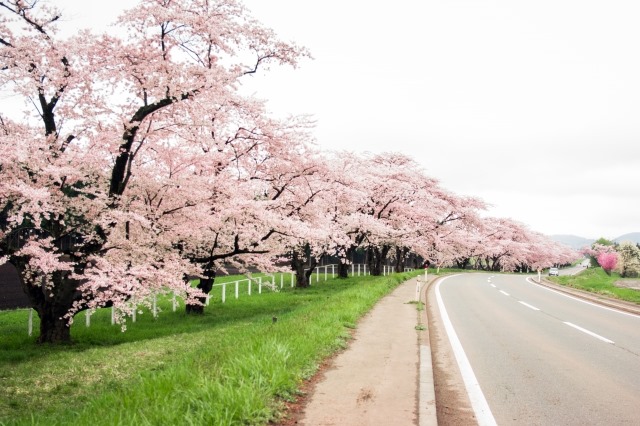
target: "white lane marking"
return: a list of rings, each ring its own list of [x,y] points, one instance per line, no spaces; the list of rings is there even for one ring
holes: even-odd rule
[[[533,310],[537,311],[541,310],[540,309],[529,304],[523,301],[519,301],[519,303]]]
[[[498,290],[501,291],[499,292],[505,295],[506,296],[510,296],[509,293],[506,292],[502,290]]]
[[[491,287],[496,288],[497,288],[495,284],[491,284]]]
[[[438,280],[435,289],[437,302],[441,317],[456,359],[473,409],[479,426],[484,425],[490,426],[497,425],[475,375],[468,360],[451,322],[443,302],[440,292],[440,284],[448,278],[458,275],[454,275]]]
[[[539,284],[532,281],[529,276],[526,281],[537,286],[538,287],[555,293],[560,295],[574,300],[580,302],[609,311],[615,312],[620,314],[637,318],[640,318],[640,315],[638,315],[601,305],[581,299],[559,291],[550,288]]]
[[[588,330],[574,324],[570,322],[565,322],[563,323],[578,330],[598,339],[602,341],[610,344],[614,344],[614,342],[606,338]]]

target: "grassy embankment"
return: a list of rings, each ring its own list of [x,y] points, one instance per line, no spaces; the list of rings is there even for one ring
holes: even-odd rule
[[[621,277],[618,273],[613,272],[608,276],[601,267],[596,268],[589,268],[582,272],[574,276],[545,277],[556,283],[583,290],[640,304],[640,290],[619,287],[613,284],[617,281],[630,280]]]
[[[343,280],[335,279],[312,284],[312,288],[301,290],[286,288],[276,293],[263,290],[261,295],[246,296],[246,288],[238,300],[228,294],[226,303],[221,304],[219,292],[201,316],[186,316],[183,306],[173,313],[170,298],[157,301],[162,313],[155,319],[147,309],[122,333],[119,326],[111,325],[109,309],[98,311],[91,318],[91,327],[85,327],[84,314],[78,315],[72,327],[73,345],[58,347],[35,345],[35,337],[27,337],[27,310],[0,312],[0,424],[84,425],[249,424],[264,424],[279,417],[285,401],[294,398],[302,381],[313,375],[322,359],[345,346],[358,319],[382,297],[402,282],[423,272],[417,271],[385,277],[355,277]]]

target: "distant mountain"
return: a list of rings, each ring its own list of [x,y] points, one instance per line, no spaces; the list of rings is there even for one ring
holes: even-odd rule
[[[577,250],[582,248],[586,246],[590,246],[595,240],[593,239],[589,239],[573,235],[552,235],[549,237],[553,240],[566,245]]]
[[[634,232],[632,233],[628,233],[614,239],[614,242],[622,243],[623,242],[628,241],[632,242],[636,244],[640,244],[640,232]]]
[[[573,235],[563,235],[554,235],[548,236],[553,240],[559,242],[575,249],[580,249],[586,246],[590,246],[596,240],[592,239],[589,239]],[[628,241],[632,242],[636,244],[640,244],[640,232],[634,232],[632,233],[625,234],[612,240],[613,241],[619,243],[623,242]]]

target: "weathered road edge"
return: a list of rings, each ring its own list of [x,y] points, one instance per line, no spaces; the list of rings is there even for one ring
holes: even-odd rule
[[[430,342],[429,327],[425,326],[424,330],[419,333],[419,354],[420,360],[419,367],[418,416],[419,426],[437,426],[437,411],[435,393],[433,367]],[[436,279],[440,277],[439,275],[427,276],[427,281],[423,282],[420,294],[420,300],[424,305],[425,309],[418,311],[418,324],[428,324],[427,312],[426,310],[428,289]],[[424,275],[418,278],[424,279]]]

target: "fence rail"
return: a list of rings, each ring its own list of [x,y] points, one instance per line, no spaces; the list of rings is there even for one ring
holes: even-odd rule
[[[295,273],[291,273],[264,274],[254,277],[213,284],[211,292],[207,295],[205,305],[208,306],[212,297],[215,297],[213,288],[220,287],[219,291],[221,303],[226,303],[227,299],[227,287],[233,288],[233,295],[235,299],[239,299],[242,288],[246,288],[246,295],[251,297],[254,287],[257,289],[258,294],[262,294],[263,288],[267,288],[273,291],[277,291],[284,288],[286,280],[289,287],[295,287]],[[324,281],[335,278],[337,273],[337,264],[330,264],[316,267],[312,276],[315,275],[315,281],[319,283],[322,276]],[[365,276],[370,274],[366,264],[351,264],[351,276]],[[154,293],[151,306],[151,311],[154,318],[158,316],[157,295]],[[29,309],[28,324],[28,335],[31,336],[33,329],[33,309]],[[85,326],[90,328],[92,311],[91,310],[85,310]],[[174,292],[171,299],[172,307],[172,311],[175,312],[179,303],[177,299],[178,296]],[[384,266],[382,272],[384,276],[394,273],[395,268],[392,266]],[[116,317],[115,308],[111,307],[111,324],[114,326]],[[136,322],[137,307],[133,311],[131,317],[132,322]],[[404,268],[404,272],[413,271],[413,268]],[[287,274],[290,276],[285,278]]]

